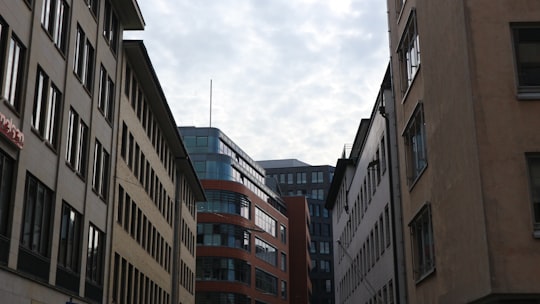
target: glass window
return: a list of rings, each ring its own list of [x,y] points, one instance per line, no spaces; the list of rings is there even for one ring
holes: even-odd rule
[[[51,220],[52,216],[53,192],[33,176],[27,173],[26,184],[25,202],[21,234],[21,246],[36,253],[37,254],[47,258],[50,257]]]
[[[288,173],[287,176],[287,183],[289,184],[293,184],[294,180],[293,179],[293,175],[292,173]]]
[[[256,288],[264,292],[276,295],[277,293],[277,277],[276,277],[271,274],[257,268],[256,268],[255,272],[256,278],[255,283],[256,281]]]
[[[42,138],[56,148],[57,140],[58,119],[61,100],[61,94],[58,89],[49,79],[49,78],[42,69],[38,67],[38,72],[36,84],[36,93],[32,115],[32,127],[39,133]]]
[[[99,93],[98,98],[98,107],[101,112],[110,123],[113,118],[114,104],[114,100],[115,88],[113,80],[111,79],[103,65],[102,64],[100,71]]]
[[[287,271],[287,257],[285,253],[281,252],[281,258],[280,269],[283,271]]]
[[[79,79],[86,89],[87,89],[90,93],[93,85],[94,59],[94,49],[81,27],[78,24],[77,29],[75,47],[74,70]]]
[[[229,224],[207,223],[197,224],[197,245],[210,246],[220,246],[243,249],[250,252],[250,241],[251,233],[243,227]]]
[[[529,154],[527,156],[529,175],[529,186],[532,203],[533,218],[535,229],[540,229],[540,154]]]
[[[14,161],[0,150],[0,235],[5,237],[9,237],[9,231],[11,215],[11,208],[12,186]]]
[[[92,14],[96,17],[98,16],[99,8],[99,0],[85,0],[86,3]]]
[[[287,243],[287,231],[285,226],[284,225],[280,225],[280,234],[281,242],[285,244]]]
[[[97,139],[95,143],[94,154],[93,172],[92,185],[94,190],[101,198],[106,199],[108,194],[108,184],[109,180],[110,164],[110,158],[109,153],[105,150],[100,142]]]
[[[197,257],[196,266],[196,280],[206,280],[227,281],[231,282],[234,281],[249,284],[251,283],[251,267],[248,262],[240,259],[216,257]]]
[[[94,226],[93,224],[90,224],[89,229],[87,255],[86,276],[86,280],[98,286],[102,286],[103,282],[103,270],[104,248],[105,234]]]
[[[534,92],[540,92],[540,24],[514,24],[513,29],[514,47],[517,72],[518,85],[519,85],[518,91],[521,93]]]
[[[103,34],[112,51],[116,54],[118,46],[119,32],[119,23],[118,18],[111,5],[108,0],[105,3],[105,14],[104,18],[105,20],[104,25]]]
[[[62,209],[61,226],[59,242],[58,261],[59,265],[76,273],[79,273],[80,269],[80,262],[81,232],[82,216],[72,207],[65,202],[64,203]]]
[[[250,219],[251,202],[247,196],[239,193],[229,191],[221,190],[206,190],[205,193],[207,198],[207,202],[197,202],[197,212],[206,212],[223,213],[236,214],[241,216],[247,219]]]
[[[423,107],[421,102],[416,108],[408,124],[403,135],[406,151],[408,179],[409,185],[413,184],[427,166],[427,151],[425,133],[424,118]]]
[[[69,6],[65,0],[45,0],[43,3],[41,18],[42,25],[52,38],[55,44],[62,53],[66,52],[65,51],[67,39],[67,25],[69,13]]]
[[[257,257],[272,265],[277,266],[277,249],[273,246],[262,240],[258,238],[255,238],[256,254]]]
[[[13,35],[10,40],[6,65],[7,64],[4,87],[4,93],[3,95],[7,102],[18,111],[19,109],[22,90],[22,85],[24,74],[24,69],[23,69],[25,53],[25,49],[21,42]],[[2,29],[2,35],[6,32]]]
[[[277,221],[271,217],[263,211],[257,207],[255,209],[255,224],[264,230],[269,234],[275,237],[276,237],[276,235]]]
[[[401,39],[398,51],[399,58],[401,65],[402,89],[403,93],[407,91],[413,80],[420,65],[420,56],[419,37],[416,22],[416,14],[414,10],[411,13]]]
[[[414,276],[416,281],[421,279],[432,271],[435,267],[435,261],[434,244],[431,217],[431,209],[429,204],[426,204],[415,217],[409,225],[411,233],[412,241],[413,258]]]

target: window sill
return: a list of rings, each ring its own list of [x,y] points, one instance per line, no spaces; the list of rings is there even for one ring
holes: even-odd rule
[[[20,118],[19,111],[18,111],[16,106],[12,104],[3,96],[0,98],[3,101],[7,108],[9,108],[17,118]]]
[[[517,99],[521,101],[529,101],[533,100],[540,101],[540,91],[536,92],[519,92],[517,95]]]
[[[415,284],[418,285],[425,281],[426,280],[436,272],[436,268],[434,267],[428,271],[420,276],[418,279],[415,279]]]

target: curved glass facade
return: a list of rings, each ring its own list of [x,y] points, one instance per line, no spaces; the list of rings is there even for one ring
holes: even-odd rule
[[[242,194],[230,191],[222,190],[206,190],[205,193],[208,201],[197,203],[197,212],[208,212],[223,213],[234,214],[239,215],[247,219],[250,219],[250,212],[251,202],[247,196]]]
[[[249,251],[251,250],[250,238],[251,234],[248,230],[240,226],[231,224],[213,223],[199,223],[197,226],[197,245],[210,246],[221,246],[242,249]]]
[[[244,283],[250,285],[250,280],[251,266],[245,261],[240,259],[217,257],[198,257],[196,261],[197,268],[196,269],[196,280],[212,280],[234,282],[232,281]]]

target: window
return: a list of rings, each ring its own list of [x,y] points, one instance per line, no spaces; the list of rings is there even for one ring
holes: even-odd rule
[[[258,238],[255,238],[256,255],[259,259],[263,260],[268,263],[275,266],[277,265],[277,252],[276,248],[264,241]]]
[[[196,263],[196,280],[213,280],[234,282],[240,282],[250,284],[251,278],[251,267],[248,262],[240,259],[216,257],[198,257]]]
[[[427,158],[424,119],[423,107],[421,102],[416,108],[407,126],[403,135],[405,144],[407,163],[407,168],[409,186],[413,184],[423,171],[427,165]]]
[[[72,108],[70,108],[68,119],[66,154],[66,160],[75,171],[84,179],[86,174],[86,169],[88,150],[88,127],[80,118],[77,112]]]
[[[276,220],[272,218],[263,211],[257,207],[255,209],[255,224],[264,230],[269,234],[275,237],[276,237],[276,230],[277,222]]]
[[[34,129],[37,130],[40,136],[54,147],[56,147],[57,141],[57,129],[58,119],[61,100],[61,94],[58,89],[49,79],[42,69],[38,67],[38,72],[36,84],[36,92],[33,109],[31,122]]]
[[[93,84],[94,60],[94,48],[90,43],[80,25],[78,25],[76,39],[75,52],[74,70],[79,79],[86,89],[91,92]]]
[[[402,89],[403,93],[407,91],[411,84],[420,66],[420,56],[419,37],[417,29],[416,16],[416,12],[413,10],[410,15],[406,27],[399,43],[398,54],[400,62],[402,85]]]
[[[11,210],[12,184],[14,168],[14,161],[4,153],[0,151],[0,235],[5,237],[9,237],[9,224],[11,217],[10,218]],[[4,244],[0,237],[0,244],[4,245]],[[8,248],[10,246],[6,244],[4,248]]]
[[[534,225],[535,230],[540,230],[540,154],[528,154],[527,157],[529,176],[529,181],[532,204],[533,217]]]
[[[88,7],[94,16],[95,17],[99,16],[98,15],[99,9],[99,0],[85,0],[86,3]]]
[[[323,272],[328,272],[332,271],[330,269],[330,261],[326,260],[322,260],[319,262],[320,268],[320,270]]]
[[[67,39],[66,40],[68,26],[69,6],[65,0],[44,0],[42,9],[41,20],[42,25],[51,37],[56,45],[63,54],[65,51]]]
[[[111,79],[103,65],[102,64],[100,71],[99,93],[98,100],[98,108],[109,122],[111,122],[113,118],[114,104],[114,95],[115,93],[113,80]]]
[[[320,253],[323,254],[330,254],[330,243],[326,241],[322,241],[319,243],[320,247]]]
[[[293,184],[293,175],[292,173],[288,173],[287,176],[287,183],[289,184]]]
[[[308,175],[304,172],[298,172],[296,175],[296,183],[299,184],[306,184],[307,180],[306,182],[307,177],[305,176]]]
[[[280,238],[282,243],[285,244],[287,243],[287,231],[285,226],[284,225],[280,225]]]
[[[313,173],[312,171],[312,183],[323,183],[323,172],[318,171],[314,171]]]
[[[317,242],[315,241],[311,241],[310,244],[309,249],[311,254],[312,253],[317,253]]]
[[[26,180],[25,202],[22,226],[21,246],[43,257],[50,257],[50,252],[51,222],[52,216],[53,192],[29,173]]]
[[[282,299],[287,299],[287,282],[285,281],[281,281],[281,295]]]
[[[514,46],[518,83],[518,93],[540,93],[540,24],[512,24],[513,30]]]
[[[20,41],[13,35],[10,40],[6,65],[7,64],[4,87],[4,93],[3,95],[7,102],[18,111],[19,109],[22,90],[22,85],[24,77],[24,69],[23,69],[25,53],[25,49]],[[5,33],[2,30],[2,35]]]
[[[384,135],[381,140],[380,146],[380,150],[381,152],[379,162],[380,160],[380,169],[382,172],[383,175],[385,173],[387,164],[386,163],[386,151],[385,140]]]
[[[417,282],[422,279],[434,270],[435,266],[435,261],[434,244],[431,217],[431,209],[429,204],[426,204],[414,218],[409,225],[412,239],[413,263],[414,278]]]
[[[264,271],[257,268],[256,268],[255,272],[256,278],[255,283],[256,281],[256,288],[261,291],[275,295],[277,294],[277,285],[278,281],[276,277]]]
[[[64,268],[68,269],[73,272],[79,273],[80,267],[80,260],[81,230],[82,215],[65,202],[64,203],[62,209],[61,225],[58,256],[58,264]]]
[[[326,293],[328,293],[332,292],[332,285],[331,280],[327,280],[329,279],[325,280],[325,289]]]
[[[287,271],[287,258],[286,254],[282,252],[281,254],[281,258],[280,269],[283,271]]]
[[[89,231],[87,253],[86,280],[100,286],[102,285],[103,271],[104,244],[104,233],[99,230],[92,224],[89,225]]]
[[[109,168],[110,157],[107,151],[106,151],[98,140],[96,140],[94,152],[94,158],[93,173],[92,184],[93,188],[101,198],[106,199],[108,194]]]
[[[116,54],[118,45],[119,33],[119,25],[118,18],[111,5],[110,1],[106,1],[105,4],[105,17],[104,15],[105,20],[104,25],[103,34],[112,51]]]

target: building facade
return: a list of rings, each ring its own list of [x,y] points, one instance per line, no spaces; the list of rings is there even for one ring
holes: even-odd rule
[[[448,1],[388,0],[391,62],[397,122],[404,237],[408,295],[410,303],[540,303],[540,266],[538,253],[540,249],[540,190],[540,138],[537,131],[540,125],[540,2],[533,0],[503,1],[474,0]]]
[[[191,164],[163,92],[142,41],[123,41],[124,56],[121,65],[122,82],[118,87],[120,91],[118,126],[118,135],[114,189],[112,237],[108,303],[195,303],[195,240],[196,222],[195,201],[205,200],[202,187]],[[102,72],[102,83],[106,83],[106,78]]]
[[[335,302],[364,304],[381,303],[406,303],[404,258],[399,199],[399,191],[395,127],[394,108],[390,71],[388,68],[383,81],[370,118],[361,120],[355,139],[349,154],[345,150],[343,157],[338,161],[325,206],[332,211],[333,232],[335,251],[333,263],[336,286]]]
[[[331,212],[324,207],[329,188],[334,174],[334,166],[313,166],[294,159],[284,159],[282,160],[273,160],[259,161],[260,165],[266,170],[267,175],[273,178],[278,184],[283,194],[289,196],[297,195],[306,197],[310,216],[310,249],[311,268],[310,275],[312,287],[311,304],[326,304],[334,303],[334,285],[333,258],[334,250],[332,234],[332,223]],[[290,220],[297,220],[293,217],[289,216]]]
[[[0,2],[1,93],[0,112],[1,127],[0,146],[0,282],[0,295],[4,303],[65,303],[71,299],[78,303],[106,302],[108,279],[107,273],[110,256],[112,209],[114,193],[112,172],[115,167],[118,106],[118,90],[113,89],[120,81],[119,65],[122,60],[122,39],[124,30],[142,30],[145,24],[135,0],[72,1],[64,0],[18,0]],[[103,71],[107,71],[107,87],[100,81]]]
[[[289,303],[289,252],[288,247],[289,224],[285,202],[279,195],[266,185],[264,169],[255,162],[219,129],[213,128],[179,127],[179,129],[189,152],[189,156],[205,191],[206,201],[197,202],[197,237],[196,304],[232,303],[251,304],[276,303]]]

